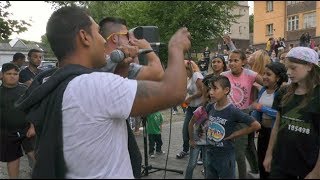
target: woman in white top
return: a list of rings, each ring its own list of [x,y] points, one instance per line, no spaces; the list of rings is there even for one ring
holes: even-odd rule
[[[185,65],[187,72],[187,79],[188,77],[187,86],[187,95],[185,101],[186,104],[188,104],[188,108],[187,108],[182,132],[183,134],[183,151],[182,151],[175,156],[179,159],[184,158],[187,154],[188,156],[189,148],[189,137],[188,128],[189,122],[193,115],[193,113],[201,103],[202,101],[201,97],[202,95],[202,91],[201,91],[203,84],[202,82],[203,76],[200,72],[199,68],[195,62],[190,60],[185,60]]]

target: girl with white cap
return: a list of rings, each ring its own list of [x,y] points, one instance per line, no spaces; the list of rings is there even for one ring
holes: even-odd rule
[[[275,123],[271,135],[265,159],[263,163],[266,171],[270,173],[270,178],[313,178],[320,179],[320,137],[319,133],[320,129],[320,68],[318,65],[318,54],[312,49],[305,47],[295,47],[290,50],[286,56],[286,60],[287,74],[291,80],[291,84],[281,89],[273,104],[273,108],[278,111]]]

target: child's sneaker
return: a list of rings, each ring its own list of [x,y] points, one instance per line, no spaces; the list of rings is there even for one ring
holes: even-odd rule
[[[197,161],[197,165],[202,165],[203,163],[202,159],[200,159]]]
[[[155,157],[154,153],[150,154],[149,155],[150,158],[155,158]]]
[[[202,168],[201,173],[204,177],[205,175],[204,168],[203,170]]]
[[[156,151],[156,154],[159,155],[165,154],[165,151]]]
[[[181,151],[181,152],[176,155],[176,158],[181,159],[188,155],[188,152]]]

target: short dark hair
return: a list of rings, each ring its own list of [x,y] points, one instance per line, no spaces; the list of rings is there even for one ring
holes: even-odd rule
[[[206,75],[202,81],[203,84],[207,87],[209,87],[209,84],[211,84],[212,80],[215,76],[213,73],[211,74]]]
[[[86,9],[75,6],[71,6],[67,7],[63,7],[55,11],[51,16],[48,21],[46,29],[46,35],[50,45],[56,57],[60,61],[67,56],[74,52],[76,48],[76,36],[79,31],[83,29],[91,35],[91,31],[90,27],[92,23],[89,17],[89,13]]]
[[[239,54],[240,55],[240,59],[242,60],[246,60],[246,56],[244,52],[242,50],[238,49],[231,51],[231,53]]]
[[[230,93],[231,89],[231,84],[228,78],[228,77],[222,75],[218,75],[214,77],[211,82],[213,86],[215,82],[219,83],[223,89],[228,88],[229,88],[229,90],[228,94]]]
[[[28,53],[28,57],[31,57],[32,53],[35,53],[33,52],[38,53],[42,53],[42,51],[37,49],[30,49]]]
[[[18,52],[14,54],[13,57],[13,62],[14,62],[21,59],[25,59],[25,55],[19,52]]]
[[[19,72],[19,67],[16,65],[12,63],[6,63],[2,65],[1,73],[2,72],[3,73],[13,69],[18,72]]]
[[[112,26],[117,25],[123,25],[127,26],[127,23],[125,19],[118,17],[107,17],[103,19],[99,22],[100,29],[100,33],[104,38],[108,37],[111,33],[114,33],[114,31],[118,31],[120,29],[114,30],[112,27]]]

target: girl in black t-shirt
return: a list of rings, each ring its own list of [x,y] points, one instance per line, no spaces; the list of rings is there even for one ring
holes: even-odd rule
[[[292,83],[279,91],[279,95],[274,100],[273,108],[278,111],[275,123],[272,130],[267,152],[263,164],[267,172],[270,172],[270,178],[320,178],[320,137],[319,133],[320,125],[320,68],[318,65],[318,54],[312,49],[304,47],[294,47],[287,53],[286,60],[287,73]]]

